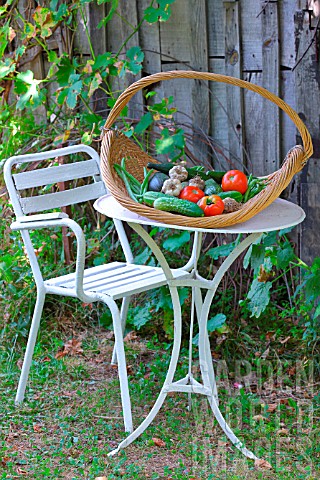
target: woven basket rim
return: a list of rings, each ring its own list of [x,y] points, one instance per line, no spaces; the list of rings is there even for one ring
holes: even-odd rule
[[[179,70],[170,72],[161,72],[143,78],[132,84],[121,94],[107,118],[102,135],[101,158],[101,173],[108,189],[120,204],[140,215],[174,225],[214,228],[229,226],[244,222],[258,213],[272,203],[288,185],[295,174],[302,169],[313,152],[313,148],[310,134],[297,113],[281,99],[262,87],[233,77],[206,72],[184,71]],[[142,171],[148,160],[155,163],[160,161],[144,153],[135,143],[120,131],[111,127],[119,114],[135,93],[153,83],[169,79],[184,78],[208,80],[227,83],[254,91],[277,105],[289,116],[299,130],[303,145],[297,145],[290,149],[286,156],[282,166],[276,171],[269,175],[265,176],[269,182],[266,188],[257,195],[243,205],[241,209],[236,212],[224,214],[212,217],[186,217],[181,215],[160,211],[134,201],[129,196],[122,181],[117,176],[113,167],[113,163],[120,163],[122,156],[126,156],[126,151],[130,152],[130,156]],[[135,164],[132,168],[136,168]]]

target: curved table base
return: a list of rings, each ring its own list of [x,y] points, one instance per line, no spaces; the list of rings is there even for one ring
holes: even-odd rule
[[[148,234],[140,224],[128,223],[143,239],[153,252],[166,275],[173,304],[174,318],[174,339],[170,362],[165,381],[158,397],[152,409],[140,425],[112,451],[108,455],[113,456],[121,449],[126,447],[145,431],[159,411],[166,397],[167,393],[175,391],[189,393],[198,393],[206,396],[213,413],[222,429],[233,444],[248,458],[256,460],[257,458],[236,436],[224,418],[218,406],[218,395],[207,329],[208,314],[216,291],[224,275],[239,255],[263,234],[255,233],[250,235],[238,245],[222,264],[212,281],[203,280],[196,273],[196,266],[187,279],[175,280],[168,264],[163,254],[152,238]],[[191,350],[189,361],[189,371],[186,377],[178,381],[172,382],[176,370],[181,344],[181,310],[177,286],[188,286],[192,287],[194,303],[199,325],[199,358],[202,382],[200,383],[194,379],[191,373]],[[208,290],[203,302],[201,292],[201,288]],[[193,324],[193,317],[191,323],[191,332]]]

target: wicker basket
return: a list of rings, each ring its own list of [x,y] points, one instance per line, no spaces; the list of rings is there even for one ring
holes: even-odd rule
[[[109,190],[119,203],[128,209],[140,215],[169,224],[203,228],[218,228],[232,225],[246,221],[271,204],[289,184],[294,175],[302,169],[313,152],[313,148],[310,134],[296,112],[278,97],[261,87],[239,79],[218,74],[190,71],[173,71],[154,74],[141,79],[130,86],[121,94],[107,118],[102,137],[101,164],[102,176]],[[292,119],[299,131],[303,142],[303,146],[295,146],[289,151],[281,168],[267,177],[268,181],[267,187],[246,203],[236,212],[209,217],[194,218],[160,211],[134,201],[130,198],[122,181],[117,175],[113,166],[116,163],[120,164],[123,157],[126,157],[126,169],[141,182],[143,178],[143,168],[149,162],[157,163],[155,159],[145,153],[141,148],[119,131],[111,128],[120,113],[135,93],[151,84],[170,79],[185,78],[222,82],[254,91],[277,105]]]

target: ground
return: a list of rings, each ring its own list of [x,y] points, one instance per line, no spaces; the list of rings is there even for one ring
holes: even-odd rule
[[[258,465],[242,456],[226,438],[210,413],[204,397],[194,397],[192,412],[187,412],[187,395],[181,393],[169,395],[155,420],[142,436],[118,455],[110,458],[106,455],[124,436],[117,372],[110,364],[113,342],[111,332],[96,328],[87,328],[76,334],[69,331],[65,334],[64,345],[53,336],[49,347],[39,338],[25,401],[19,409],[14,406],[14,397],[21,361],[15,354],[2,356],[0,395],[0,479],[63,479],[67,480],[102,479],[240,479],[315,479],[320,477],[319,462],[318,429],[319,407],[318,384],[308,377],[308,388],[300,388],[307,377],[297,371],[297,364],[287,365],[279,380],[265,373],[261,377],[258,370],[247,372],[241,377],[229,367],[228,360],[215,359],[219,375],[218,382],[222,409],[239,438],[258,456],[271,464],[271,470],[266,462]],[[161,386],[169,359],[169,345],[134,335],[127,337],[128,366],[135,427],[142,420],[151,407]],[[184,375],[187,351],[184,347],[179,364],[179,375]],[[198,370],[195,357],[194,374]]]

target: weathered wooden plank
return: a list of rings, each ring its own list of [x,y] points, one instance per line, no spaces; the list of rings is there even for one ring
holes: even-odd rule
[[[152,24],[146,23],[148,22],[143,22],[139,30],[139,37],[140,45],[143,51],[145,56],[143,64],[144,66],[144,70],[147,74],[151,74],[156,73],[161,71],[161,62],[160,39],[160,29],[159,22]],[[141,22],[144,16],[144,12],[147,7],[151,5],[149,0],[137,0],[137,12],[139,24]]]
[[[281,159],[283,159],[287,153],[296,143],[296,129],[295,125],[285,112],[284,113],[281,109],[280,114],[280,128],[281,134],[280,151]],[[294,109],[296,109],[295,98],[295,88],[294,79],[295,75],[293,71],[287,70],[280,71],[281,98],[287,103]]]
[[[266,6],[264,1],[260,3],[264,9],[261,15],[262,33],[262,58],[263,70],[262,75],[263,87],[275,94],[279,96],[279,35],[278,12],[278,1],[269,2]],[[263,134],[264,146],[264,161],[266,173],[271,173],[279,168],[280,160],[280,144],[279,140],[280,130],[280,117],[279,108],[274,104],[265,98],[263,102],[264,118],[264,130]]]
[[[246,161],[248,172],[258,176],[267,174],[272,172],[267,172],[264,163],[264,121],[265,115],[263,107],[263,98],[256,93],[246,89],[244,92],[244,111],[246,130],[246,150],[247,154]],[[243,79],[252,83],[261,86],[262,84],[262,72],[244,72]]]
[[[210,135],[213,141],[212,164],[217,170],[227,170],[236,165],[231,163],[229,152],[228,123],[228,119],[226,107],[227,101],[226,84],[218,82],[209,82],[210,94],[210,109],[211,113],[210,120],[211,120]],[[210,59],[210,71],[219,74],[225,74],[225,62],[224,57],[220,59]]]
[[[88,38],[89,32],[89,5],[90,4],[86,3],[81,6],[81,9],[78,9],[76,13],[76,21],[77,27],[74,34],[74,51],[84,55],[91,55],[91,51]]]
[[[139,40],[141,48],[144,53],[143,69],[146,74],[153,74],[161,71],[161,57],[160,34],[160,26],[159,22],[152,24],[145,22],[143,22],[139,31]],[[150,0],[137,0],[137,11],[139,24],[142,21],[145,9],[150,6]],[[157,92],[156,97],[152,97],[148,102],[149,103],[159,102],[164,96],[163,84],[161,83],[152,87],[153,90]]]
[[[234,77],[241,78],[242,74],[241,49],[240,40],[240,25],[239,2],[224,2],[225,24],[225,68],[226,74]],[[230,155],[232,155],[244,163],[244,156],[243,147],[245,135],[243,111],[243,89],[229,85],[226,88],[227,95],[228,129]]]
[[[296,102],[296,109],[302,119],[305,123],[312,137],[314,148],[314,154],[300,174],[300,193],[301,191],[300,203],[307,215],[306,219],[302,225],[302,239],[300,247],[301,258],[310,263],[314,257],[320,255],[320,250],[318,236],[320,229],[319,200],[320,196],[320,183],[314,180],[319,178],[320,172],[320,159],[319,124],[320,98],[319,93],[320,84],[319,74],[319,65],[317,60],[316,47],[314,42],[295,70]],[[298,11],[295,16],[296,59],[300,59],[310,44],[314,31],[309,29],[309,17],[302,11]],[[297,137],[297,144],[301,141]]]
[[[120,60],[125,58],[127,50],[135,46],[139,46],[139,35],[137,30],[138,20],[136,2],[119,2],[116,16],[115,14],[107,25],[107,50],[119,55]],[[123,90],[135,81],[141,78],[141,74],[134,75],[128,72],[123,78],[116,77],[109,80],[112,81],[112,87],[115,93],[122,93]],[[138,119],[143,113],[143,97],[142,92],[138,92],[129,103],[128,116],[133,119]]]
[[[294,20],[294,16],[297,9],[298,8],[297,1],[289,0],[283,0],[279,2],[279,6],[280,44],[281,45],[280,52],[280,64],[285,67],[292,68],[295,63],[295,53]]]
[[[187,62],[191,68],[200,71],[207,71],[208,67],[207,35],[206,26],[206,5],[205,0],[199,0],[196,2],[186,2],[179,0],[172,5],[172,17],[166,22],[161,23],[160,30],[162,61],[174,58],[178,58],[182,63],[176,66],[180,69],[188,69],[185,64]],[[192,80],[182,81],[177,79],[170,83],[175,84],[174,89],[176,93],[175,98],[179,95],[180,100],[178,104],[178,108],[189,116],[189,119],[184,118],[184,123],[186,122],[193,125],[194,135],[192,134],[192,130],[188,127],[188,133],[193,136],[190,146],[192,151],[198,160],[207,159],[207,147],[204,141],[204,136],[208,134],[209,130],[209,92],[206,82]],[[176,68],[170,63],[164,63],[161,67],[166,71]],[[182,85],[186,86],[189,83],[183,99],[179,91]],[[168,92],[166,84],[163,91]],[[185,32],[180,36],[179,31]],[[169,91],[172,95],[171,87]]]
[[[190,2],[192,7],[197,3],[184,0],[176,0],[171,6],[172,13],[169,20],[160,24],[161,52],[161,61],[169,61],[185,63],[190,63],[190,43],[195,41],[195,37],[190,34]]]
[[[199,160],[203,161],[207,159],[208,151],[207,145],[204,141],[204,135],[208,135],[209,131],[209,97],[208,82],[195,80],[192,83],[191,97],[190,100],[192,104],[192,120],[195,131],[193,139],[194,152]],[[205,0],[199,0],[192,5],[188,2],[190,25],[191,42],[190,49],[190,63],[192,68],[198,71],[208,71],[208,65],[207,31],[206,26],[206,7]]]
[[[217,0],[213,1],[207,1],[207,20],[208,42],[208,51],[209,57],[224,57],[225,53],[224,44],[224,19],[223,4],[223,0]]]
[[[259,14],[261,10],[259,1],[255,0],[242,0],[239,2],[241,23],[241,36],[242,58],[242,64],[243,70],[247,70],[254,71],[262,69],[262,59],[261,36],[261,22]]]

